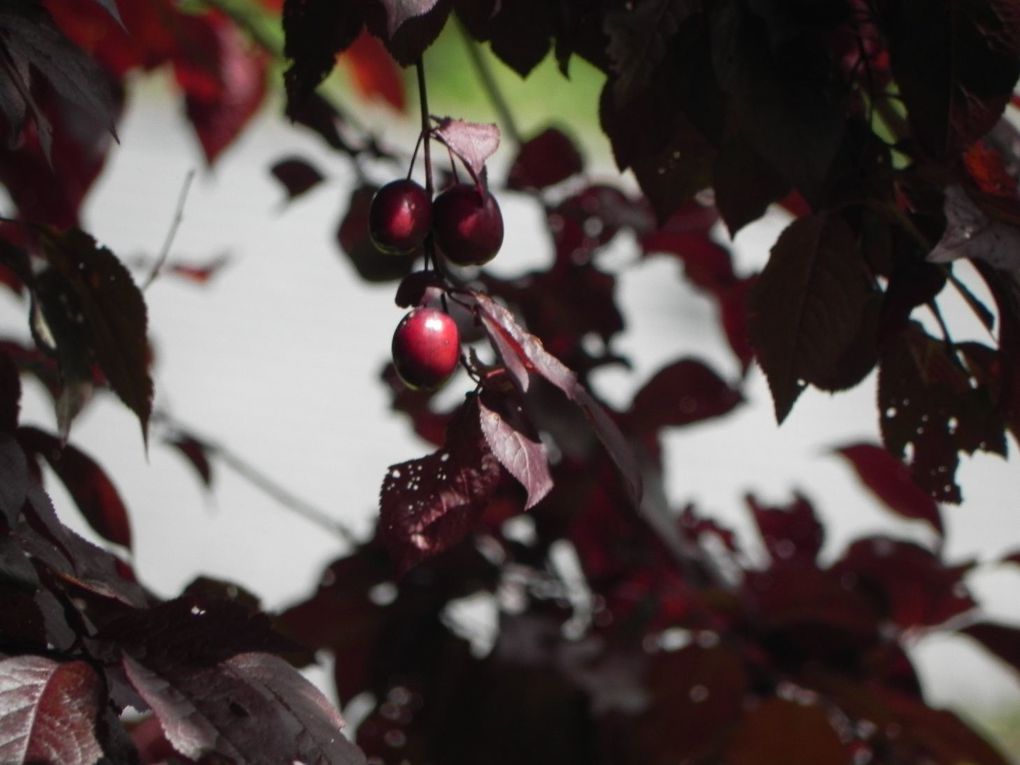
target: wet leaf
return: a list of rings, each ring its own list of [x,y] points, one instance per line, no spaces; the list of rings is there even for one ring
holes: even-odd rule
[[[418,562],[450,548],[471,532],[498,484],[502,474],[499,462],[492,453],[481,431],[477,397],[471,397],[456,412],[448,425],[444,446],[430,455],[391,466],[382,484],[380,495],[380,535],[393,554],[399,568],[405,571]]]

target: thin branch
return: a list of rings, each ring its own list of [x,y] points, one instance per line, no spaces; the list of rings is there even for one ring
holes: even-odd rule
[[[175,213],[161,251],[147,279],[142,286],[142,290],[148,289],[158,276],[169,255],[171,246],[183,217],[183,212],[185,201],[195,174],[195,170],[191,169],[186,176],[179,195]]]
[[[152,420],[159,422],[171,432],[188,436],[199,444],[210,455],[221,461],[224,465],[287,509],[316,525],[337,536],[352,546],[359,545],[359,538],[346,525],[334,519],[328,512],[300,497],[222,444],[196,433],[191,427],[183,425],[163,412],[153,413]]]
[[[480,51],[477,43],[471,38],[462,22],[460,28],[470,58],[483,87],[495,110],[498,118],[511,142],[518,146],[523,143],[521,135],[509,106],[493,75],[491,68]]]

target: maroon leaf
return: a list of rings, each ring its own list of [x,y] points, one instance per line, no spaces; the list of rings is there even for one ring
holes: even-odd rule
[[[147,313],[143,297],[128,271],[111,251],[97,244],[91,235],[76,229],[64,232],[45,231],[42,238],[47,258],[69,288],[81,310],[81,322],[88,334],[89,347],[113,390],[137,416],[146,439],[152,406],[153,384],[148,370]]]
[[[23,3],[0,9],[0,46],[12,66],[5,67],[6,76],[10,77],[15,73],[28,75],[30,66],[47,80],[58,95],[81,108],[95,121],[113,134],[117,109],[114,96],[108,86],[108,81],[94,61],[68,40],[54,24],[48,13],[40,5]],[[26,78],[14,84],[14,88],[26,101],[35,118],[43,153],[49,158],[52,141],[49,122],[44,118],[29,94],[30,84]]]
[[[916,483],[939,502],[959,502],[962,496],[955,477],[960,452],[971,453],[979,449],[1005,455],[1006,448],[1004,428],[1001,413],[995,411],[985,389],[972,387],[967,373],[958,362],[954,350],[944,342],[931,337],[918,324],[911,324],[884,349],[879,370],[878,387],[880,421],[883,443],[891,453],[906,462]]]
[[[410,19],[426,14],[436,6],[437,0],[379,0],[386,11],[388,37],[392,38],[403,24]]]
[[[583,170],[583,159],[572,139],[556,127],[550,127],[523,143],[515,160],[508,173],[507,186],[512,189],[545,189],[567,179]]]
[[[496,336],[495,349],[509,369],[516,370],[515,377],[524,369],[537,374],[559,389],[572,401],[580,407],[622,475],[629,496],[635,505],[639,504],[642,492],[640,470],[630,446],[619,428],[606,411],[581,384],[574,373],[546,350],[539,339],[522,329],[510,312],[483,293],[474,293],[482,321],[490,337]]]
[[[24,655],[0,660],[0,761],[7,763],[59,763],[63,765],[92,765],[105,755],[94,734],[97,715],[100,708],[101,681],[92,668],[83,661],[61,663],[39,656]]]
[[[747,224],[763,216],[768,206],[785,196],[789,189],[789,184],[744,140],[733,139],[726,144],[721,149],[714,168],[715,201],[732,237]]]
[[[105,539],[131,549],[131,530],[127,510],[115,486],[102,468],[88,456],[70,444],[62,445],[59,439],[33,427],[24,427],[19,430],[18,437],[24,447],[32,454],[44,457],[65,486],[90,526]]]
[[[380,494],[380,534],[394,556],[399,568],[406,570],[421,560],[452,547],[469,533],[484,510],[502,475],[499,462],[492,453],[481,431],[478,399],[472,395],[457,411],[449,423],[443,448],[425,457],[391,466],[383,482]]]
[[[1020,672],[1020,629],[1014,626],[982,621],[963,628],[958,631],[975,640],[987,650],[1012,667],[1015,672]]]
[[[212,467],[210,463],[206,445],[197,439],[189,435],[181,433],[176,433],[164,439],[166,443],[176,449],[184,457],[197,473],[206,489],[212,487]]]
[[[826,711],[822,706],[802,704],[779,698],[771,698],[751,709],[735,732],[727,748],[725,761],[732,765],[786,765],[790,763],[848,763],[848,754]]]
[[[637,433],[656,432],[663,427],[679,427],[723,415],[731,411],[744,400],[741,393],[729,385],[705,364],[695,359],[681,359],[659,370],[636,394],[626,421],[631,429]]]
[[[313,188],[325,178],[314,165],[298,157],[291,157],[275,162],[271,168],[272,175],[286,188],[288,201],[291,201]]]
[[[772,558],[774,565],[791,563],[814,565],[824,541],[824,531],[810,502],[798,493],[794,502],[786,508],[767,507],[761,504],[752,496],[747,496],[747,502],[767,550]]]
[[[848,388],[860,381],[872,367],[867,362],[874,359],[876,338],[861,335],[876,326],[868,319],[877,298],[872,281],[857,250],[853,231],[842,219],[825,215],[796,219],[784,230],[773,248],[768,264],[750,291],[750,336],[772,392],[777,420],[782,423],[805,386],[810,383],[829,391]],[[870,359],[867,353],[870,340]]]
[[[196,668],[183,664],[160,675],[126,655],[123,659],[123,667],[131,684],[153,710],[167,739],[180,754],[195,760],[215,754],[238,762],[313,762],[331,765],[363,765],[365,758],[342,734],[343,720],[319,691],[286,662],[273,655],[255,652],[239,654],[211,667]]]
[[[483,183],[481,179],[485,163],[497,150],[500,142],[500,130],[495,124],[474,123],[447,117],[439,120],[434,130],[435,137],[446,145],[454,155],[462,161],[477,185]]]
[[[857,540],[847,549],[842,558],[834,567],[834,571],[861,591],[871,594],[893,622],[903,629],[941,624],[949,619],[973,608],[975,604],[964,584],[963,578],[973,564],[947,566],[932,553],[916,544],[877,537]]]
[[[700,11],[701,0],[655,0],[609,13],[606,17],[606,32],[609,38],[606,48],[614,75],[612,86],[617,103],[624,106],[630,96],[644,88],[654,75],[658,66],[669,54],[671,42],[681,23],[692,14]]]
[[[341,63],[346,65],[351,74],[354,86],[362,98],[370,100],[382,100],[398,112],[404,113],[406,104],[403,74],[378,38],[363,30],[341,58]]]
[[[926,3],[901,3],[885,18],[893,74],[901,91],[913,134],[927,151],[938,157],[951,157],[991,129],[999,118],[1012,93],[1020,67],[1020,40],[1015,36],[1016,4],[1011,0],[996,0],[976,5],[939,1],[937,13]],[[939,51],[954,50],[953,57],[940,56]]]
[[[30,479],[25,453],[12,433],[0,431],[0,515],[7,520],[8,526],[13,526],[21,512],[27,493]]]
[[[889,509],[903,517],[925,521],[941,536],[944,532],[939,506],[914,480],[908,468],[881,446],[862,443],[837,448],[836,452],[848,460],[862,481]]]
[[[20,545],[38,565],[45,567],[54,577],[76,588],[83,593],[114,601],[136,608],[145,607],[149,598],[120,560],[106,550],[91,543],[79,536],[60,522],[47,495],[37,487],[30,487],[25,508],[25,517],[15,532]]]
[[[545,446],[527,427],[519,405],[512,401],[493,401],[493,394],[483,395],[478,401],[481,431],[490,450],[503,466],[526,490],[527,498],[524,509],[528,510],[544,498],[553,486]],[[508,408],[510,412],[509,418],[503,415]]]
[[[198,136],[207,164],[212,165],[227,146],[231,144],[262,104],[266,91],[266,57],[252,50],[240,29],[220,13],[210,13],[197,17],[186,17],[184,34],[189,38],[190,45],[180,47],[182,54],[174,58],[174,75],[185,94],[186,113]]]
[[[292,120],[304,121],[299,118],[310,103],[315,110],[324,105],[314,93],[315,88],[334,68],[336,55],[352,44],[363,28],[364,18],[361,4],[341,4],[331,0],[285,0],[283,5],[282,24],[285,38],[284,54],[292,63],[284,75],[287,98],[287,114]]]

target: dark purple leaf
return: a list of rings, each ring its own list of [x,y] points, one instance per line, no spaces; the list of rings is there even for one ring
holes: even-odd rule
[[[83,661],[60,663],[41,656],[23,655],[0,660],[0,761],[7,763],[59,763],[63,765],[92,765],[104,755],[94,732],[98,712],[100,708],[101,681],[92,668]]]
[[[631,95],[645,88],[654,75],[657,68],[668,56],[672,40],[682,22],[691,15],[701,11],[701,0],[653,0],[606,13],[606,32],[609,38],[606,49],[614,76],[610,83],[617,103],[624,107]]]
[[[131,529],[127,510],[116,488],[104,470],[91,458],[70,444],[62,445],[59,439],[36,428],[26,426],[19,430],[18,437],[25,449],[34,455],[45,458],[67,489],[90,526],[105,539],[131,549]]]
[[[48,497],[38,488],[30,487],[25,513],[26,517],[16,531],[20,545],[37,564],[45,567],[58,579],[89,594],[113,600],[137,608],[147,605],[149,597],[133,578],[126,577],[123,563],[109,552],[87,541],[62,524],[58,518]]]
[[[0,431],[12,433],[16,430],[19,420],[21,393],[21,385],[19,372],[15,362],[7,352],[0,345]]]
[[[653,433],[664,427],[679,427],[723,415],[731,411],[744,400],[739,390],[733,388],[702,362],[695,359],[681,359],[659,370],[635,395],[627,420],[630,429],[638,433]]]
[[[137,416],[146,439],[152,406],[153,385],[148,366],[149,350],[147,339],[147,310],[142,294],[123,265],[111,251],[99,245],[87,233],[74,229],[64,232],[46,231],[42,237],[47,259],[69,287],[81,309],[81,321],[88,333],[90,349],[113,390]]]
[[[494,123],[476,123],[447,117],[439,120],[438,126],[434,128],[434,136],[448,147],[452,153],[462,161],[472,176],[476,184],[482,183],[481,179],[485,163],[498,149],[500,141],[500,130]]]
[[[936,4],[913,1],[895,3],[884,10],[882,21],[887,36],[893,74],[900,90],[914,136],[929,153],[939,158],[952,157],[990,130],[999,118],[1011,96],[1020,70],[1020,39],[1015,35],[1017,11],[1016,0],[998,0],[977,4],[940,1]],[[955,51],[953,56],[941,55],[948,50]]]
[[[872,317],[877,298],[872,279],[858,252],[853,231],[842,219],[833,216],[817,215],[795,220],[782,233],[773,248],[768,264],[751,289],[749,323],[750,337],[772,392],[777,420],[782,422],[805,387],[809,384],[831,391],[848,388],[860,381],[870,370],[877,342]]]
[[[513,400],[493,401],[491,393],[479,399],[479,411],[481,431],[492,453],[509,473],[523,486],[528,494],[524,509],[528,510],[544,498],[553,486],[545,446],[537,436],[530,432],[519,405]],[[511,409],[509,418],[504,416],[503,410]],[[486,404],[497,404],[496,408],[491,408]]]
[[[449,421],[444,447],[425,457],[390,466],[380,491],[380,535],[393,554],[399,568],[405,571],[421,560],[450,548],[470,533],[483,512],[502,476],[499,462],[490,450],[481,430],[477,397],[470,397]]]
[[[973,567],[970,563],[948,567],[932,553],[916,544],[879,537],[859,539],[849,547],[834,568],[845,583],[852,583],[854,588],[873,597],[888,617],[900,627],[905,629],[938,625],[975,607],[975,602],[965,587],[963,576]]]
[[[213,754],[238,762],[312,762],[327,765],[364,765],[364,756],[342,735],[343,719],[320,692],[282,659],[266,653],[242,653],[209,667],[179,665],[159,674],[126,655],[123,659],[123,666],[129,680],[158,718],[167,739],[179,753],[194,761]]]
[[[747,496],[747,502],[767,550],[775,565],[793,563],[813,566],[824,542],[824,531],[810,502],[801,495],[797,495],[795,501],[786,507],[768,507],[761,504],[752,496]]]
[[[334,68],[336,56],[351,45],[362,30],[364,18],[361,4],[339,3],[334,0],[284,0],[282,22],[285,40],[284,54],[292,63],[283,76],[287,97],[287,115],[294,120],[305,123],[312,115],[301,117],[305,109],[312,108],[318,116],[313,121],[322,126],[321,114],[324,103],[313,91]]]
[[[1015,672],[1020,672],[1020,628],[1013,626],[983,621],[970,625],[959,630],[960,633],[966,635],[976,641],[987,650],[1012,667]]]
[[[176,433],[164,439],[166,443],[177,450],[194,469],[206,488],[212,488],[212,469],[206,444],[191,436],[183,433]]]
[[[120,652],[126,653],[156,672],[169,671],[181,665],[213,666],[241,652],[259,651],[282,653],[296,650],[297,646],[273,630],[268,616],[239,600],[203,596],[196,592],[200,585],[189,594],[143,609],[133,609],[107,622],[95,635],[96,643],[103,643],[119,657]]]
[[[746,140],[734,139],[723,145],[717,158],[713,173],[715,196],[715,202],[732,237],[747,224],[757,220],[764,215],[769,205],[784,197],[789,190],[789,185],[751,146]]]
[[[583,170],[583,159],[572,139],[556,127],[550,127],[523,143],[515,160],[508,173],[507,186],[512,189],[545,189],[569,178]]]
[[[711,15],[711,53],[713,69],[737,121],[736,127],[764,161],[779,172],[810,201],[820,194],[842,141],[846,122],[845,91],[838,78],[831,76],[830,54],[818,33],[793,35],[774,45],[769,34],[784,35],[784,30],[763,28],[762,19],[745,4],[731,0],[716,4]]]
[[[910,324],[892,341],[887,343],[881,359],[878,380],[879,412],[883,443],[893,455],[905,461],[916,483],[939,502],[960,502],[961,495],[956,476],[960,452],[971,453],[982,450],[1005,455],[1006,445],[1002,414],[996,411],[986,389],[971,387],[969,376],[947,344],[930,336],[918,324]]]
[[[27,75],[29,65],[49,83],[57,94],[84,110],[91,119],[113,133],[117,111],[116,100],[103,73],[94,61],[65,37],[42,6],[28,3],[18,3],[0,8],[0,46],[4,51],[4,56],[14,67],[4,67],[8,77],[16,71]],[[53,135],[45,135],[50,127],[48,121],[38,122],[41,113],[33,101],[28,101],[28,106],[36,117],[40,143],[44,154],[49,158]],[[30,98],[26,81],[14,84],[16,89],[25,99]]]
[[[633,451],[617,425],[602,406],[588,392],[581,384],[574,373],[546,350],[538,338],[522,329],[510,312],[483,293],[474,293],[482,321],[490,335],[499,334],[500,342],[494,343],[497,353],[510,353],[511,357],[502,357],[508,369],[516,369],[515,377],[522,367],[540,376],[560,390],[583,411],[598,437],[621,473],[629,496],[635,505],[640,504],[642,478]]]
[[[925,521],[941,536],[944,532],[940,511],[936,502],[914,481],[908,468],[881,446],[861,443],[848,445],[834,450],[848,461],[857,473],[861,481],[892,511],[903,517]]]
[[[734,733],[726,749],[725,761],[730,765],[787,765],[791,763],[844,763],[849,761],[847,753],[826,709],[819,705],[807,705],[779,698],[771,698],[750,709]]]
[[[0,513],[6,519],[9,526],[13,526],[21,512],[27,493],[30,479],[24,450],[11,433],[0,431]]]
[[[288,201],[291,201],[318,185],[324,178],[317,168],[307,161],[298,157],[291,157],[275,162],[271,168],[272,175],[286,188]]]
[[[946,227],[940,240],[928,255],[927,260],[933,263],[944,263],[963,258],[983,260],[996,268],[1008,271],[1020,271],[1020,231],[1014,226],[990,219],[970,198],[962,187],[954,185],[946,188],[943,209],[946,220]]]

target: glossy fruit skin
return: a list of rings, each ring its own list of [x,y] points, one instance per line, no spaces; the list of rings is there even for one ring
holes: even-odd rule
[[[426,190],[413,180],[404,178],[389,182],[377,190],[370,204],[369,213],[369,232],[373,242],[379,250],[389,254],[407,255],[422,245],[431,228],[433,219],[433,206]]]
[[[459,265],[481,265],[490,261],[498,252],[503,242],[504,230],[502,215],[494,196],[470,184],[457,184],[439,194],[433,204],[433,222],[435,241],[446,257],[452,262]]]
[[[418,307],[406,314],[398,325],[394,333],[391,347],[393,362],[399,376],[407,386],[413,389],[431,390],[440,387],[451,375],[457,367],[460,357],[460,341],[458,328],[454,320],[442,311],[427,307]]]

